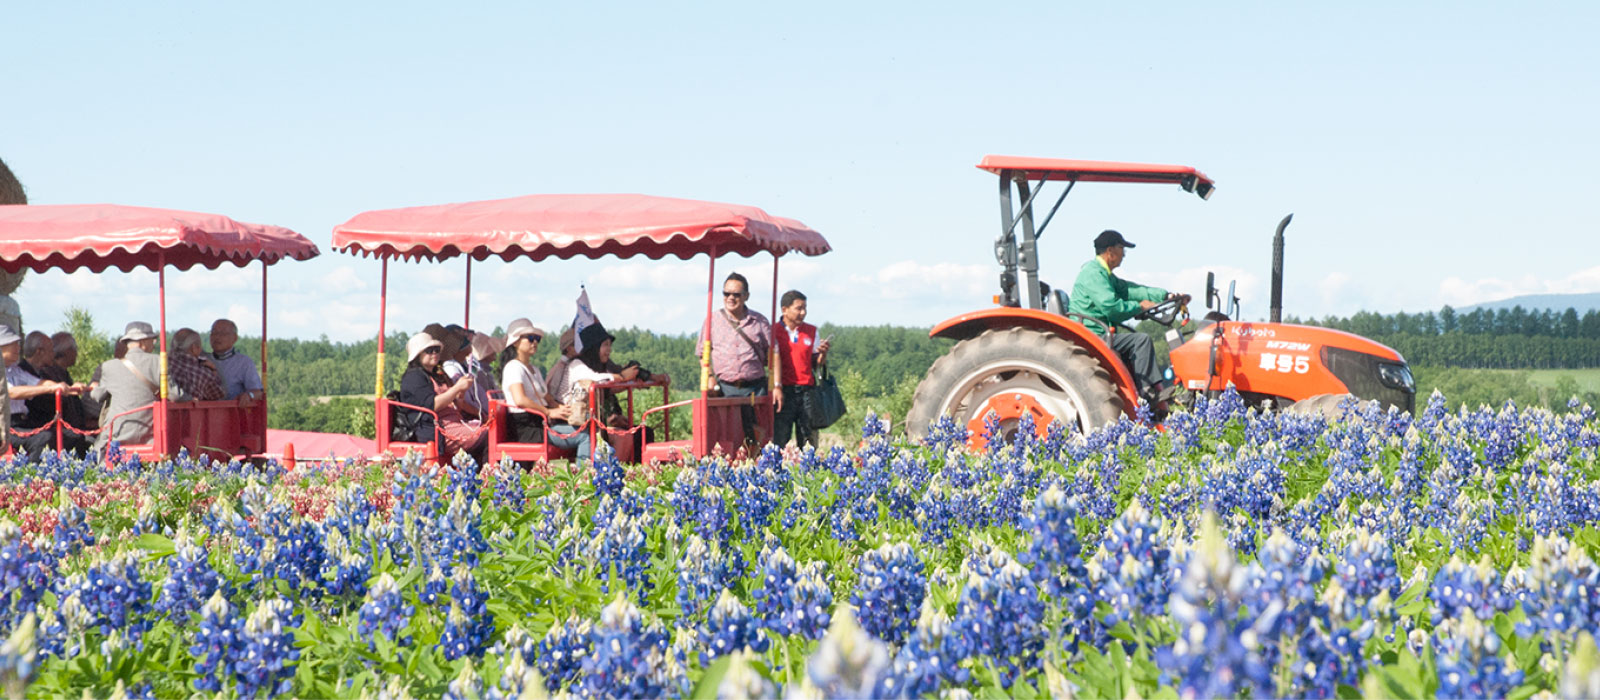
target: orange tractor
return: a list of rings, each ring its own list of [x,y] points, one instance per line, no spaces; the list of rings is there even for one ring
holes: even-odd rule
[[[950,352],[936,361],[917,388],[907,420],[908,433],[919,440],[938,416],[949,415],[980,437],[987,413],[997,413],[1004,435],[1013,431],[1026,413],[1041,433],[1053,419],[1085,431],[1135,414],[1139,398],[1132,374],[1107,341],[1069,312],[1067,292],[1040,282],[1037,240],[1078,182],[1165,183],[1208,200],[1215,183],[1193,167],[999,156],[986,156],[978,167],[999,176],[1002,232],[994,247],[1002,268],[997,307],[963,314],[934,326],[930,336],[958,340]],[[1208,274],[1205,319],[1193,325],[1182,298],[1163,302],[1139,316],[1166,326],[1173,380],[1192,395],[1216,395],[1232,385],[1249,404],[1329,414],[1347,394],[1410,412],[1414,407],[1415,384],[1406,361],[1397,351],[1362,337],[1336,330],[1281,323],[1283,232],[1291,217],[1283,219],[1274,238],[1270,323],[1234,321],[1239,305],[1231,284],[1224,300]],[[1035,224],[1034,202],[1049,181],[1066,183],[1049,212]],[[1166,415],[1167,405],[1152,406],[1154,416]]]

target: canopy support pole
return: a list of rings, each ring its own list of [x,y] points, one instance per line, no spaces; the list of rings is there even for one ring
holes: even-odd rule
[[[712,329],[711,322],[713,310],[713,300],[715,293],[715,264],[717,256],[716,248],[714,244],[710,249],[710,258],[708,278],[708,290],[705,319],[702,331],[701,364],[701,390],[702,398],[708,398],[711,385],[711,339]]]
[[[774,337],[773,342],[769,343],[770,385],[770,392],[776,401],[781,389],[781,381],[778,349]],[[775,324],[779,321],[778,312],[779,253],[773,251],[773,279],[771,295],[771,314],[768,322]],[[774,332],[775,326],[768,328],[769,334]]]
[[[465,290],[465,304],[463,322],[463,328],[470,328],[471,274],[472,272],[471,267],[472,259],[470,255],[466,255]]]
[[[384,393],[385,355],[385,339],[387,284],[387,257],[381,257],[381,263],[379,324],[377,343],[375,394],[375,401],[381,401]]]
[[[268,347],[267,340],[268,322],[267,318],[268,310],[268,261],[263,257],[262,278],[262,323],[261,336],[260,371],[264,397],[266,392],[268,373]]]
[[[163,252],[160,256],[158,264],[159,318],[160,369],[159,398],[165,401],[169,392],[167,335],[165,293],[165,257]]]
[[[165,287],[165,255],[164,251],[158,255],[158,297],[159,301],[158,320],[160,329],[158,339],[160,348],[159,361],[159,395],[152,422],[154,430],[153,442],[158,454],[168,455],[171,451],[167,441],[167,400],[169,388]]]

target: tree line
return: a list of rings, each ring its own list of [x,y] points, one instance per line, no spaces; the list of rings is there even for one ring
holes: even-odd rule
[[[1360,335],[1392,347],[1415,366],[1499,369],[1563,369],[1600,367],[1600,310],[1590,310],[1580,315],[1574,307],[1563,310],[1527,310],[1520,306],[1495,310],[1479,308],[1467,313],[1458,313],[1448,305],[1436,312],[1381,314],[1364,310],[1350,316],[1288,321],[1337,329]]]

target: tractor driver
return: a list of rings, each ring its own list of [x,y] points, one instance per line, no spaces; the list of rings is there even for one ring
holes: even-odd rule
[[[1083,265],[1076,279],[1069,302],[1069,312],[1090,317],[1084,324],[1095,332],[1103,334],[1110,328],[1109,344],[1128,366],[1138,386],[1140,395],[1152,404],[1171,399],[1172,387],[1163,385],[1163,375],[1157,363],[1152,339],[1148,335],[1117,326],[1162,301],[1180,297],[1186,302],[1189,295],[1175,295],[1163,289],[1142,285],[1118,278],[1113,271],[1123,263],[1126,249],[1136,247],[1115,230],[1104,230],[1094,240],[1095,257]]]

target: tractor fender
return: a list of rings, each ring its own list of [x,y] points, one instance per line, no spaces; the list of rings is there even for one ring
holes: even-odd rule
[[[1008,307],[998,307],[958,315],[934,326],[929,337],[961,341],[976,337],[990,330],[1020,327],[1054,333],[1084,349],[1104,367],[1117,385],[1117,390],[1123,399],[1124,412],[1133,418],[1140,402],[1135,383],[1127,367],[1105,341],[1082,324],[1045,310]]]

